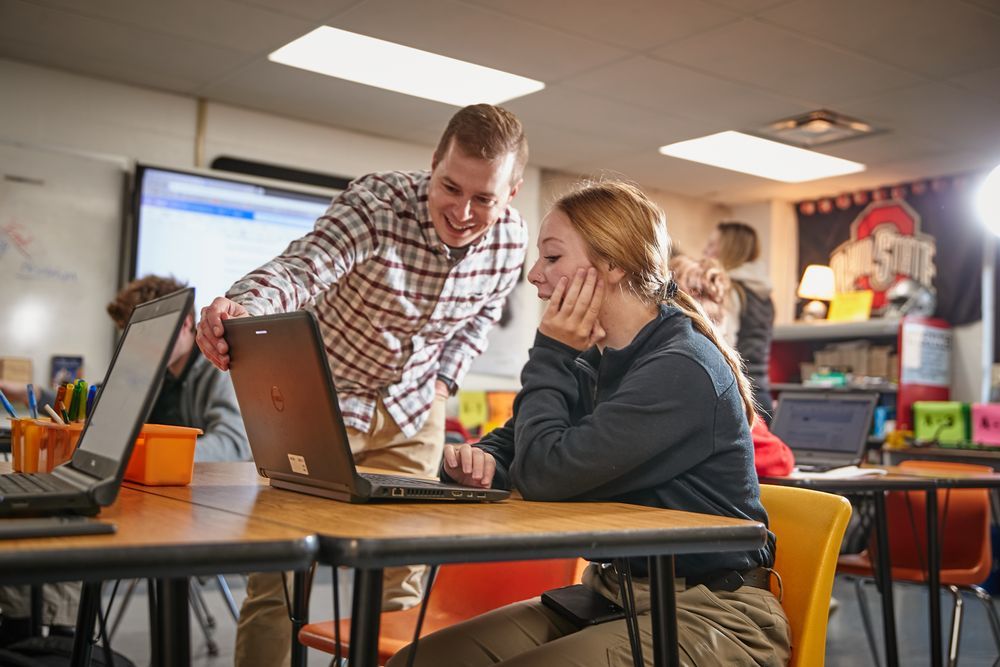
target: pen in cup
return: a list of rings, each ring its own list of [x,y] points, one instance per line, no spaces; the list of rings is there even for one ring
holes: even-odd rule
[[[30,417],[33,419],[38,419],[38,413],[36,399],[33,384],[29,383],[26,385],[27,399]]]
[[[43,410],[47,413],[54,423],[59,424],[65,424],[64,420],[57,414],[49,404],[44,404]]]
[[[14,410],[13,407],[1,390],[0,391],[0,402],[2,402],[3,407],[10,416],[11,418],[15,419],[19,418],[17,414]]]

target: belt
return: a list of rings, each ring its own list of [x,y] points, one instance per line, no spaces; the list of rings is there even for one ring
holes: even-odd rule
[[[742,571],[732,570],[719,570],[692,577],[686,577],[685,582],[688,588],[702,584],[712,591],[724,591],[733,592],[744,586],[749,586],[766,590],[770,590],[770,583],[771,569],[759,567]]]

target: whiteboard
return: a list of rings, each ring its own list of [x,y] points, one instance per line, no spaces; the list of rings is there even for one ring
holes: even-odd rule
[[[83,376],[90,382],[102,381],[113,351],[115,328],[105,309],[117,291],[121,251],[122,212],[125,165],[110,161],[37,149],[0,144],[0,313],[0,356],[30,357],[33,362],[33,382],[48,387],[52,355],[81,355],[84,360]]]

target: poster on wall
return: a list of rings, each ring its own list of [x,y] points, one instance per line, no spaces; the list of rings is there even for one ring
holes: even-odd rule
[[[833,267],[838,292],[870,289],[873,293],[872,313],[875,317],[892,311],[891,297],[928,297],[934,304],[933,315],[958,326],[980,320],[984,229],[972,212],[971,201],[975,186],[983,174],[971,173],[914,182],[888,187],[799,202],[797,206],[799,241],[799,276],[809,264],[824,264]],[[1000,348],[999,336],[995,354]]]

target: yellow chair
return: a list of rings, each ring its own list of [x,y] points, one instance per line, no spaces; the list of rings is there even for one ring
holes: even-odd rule
[[[768,515],[770,529],[777,537],[777,556],[774,570],[780,575],[783,591],[778,590],[777,577],[772,577],[772,590],[777,595],[782,594],[782,605],[791,625],[792,643],[791,667],[824,665],[829,605],[840,546],[851,512],[850,503],[842,496],[797,488],[771,485],[761,485],[761,498]]]

